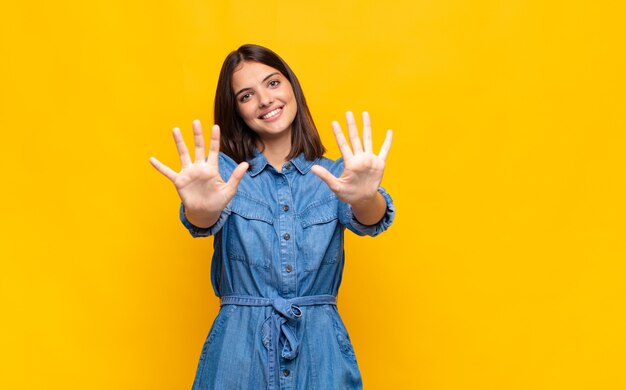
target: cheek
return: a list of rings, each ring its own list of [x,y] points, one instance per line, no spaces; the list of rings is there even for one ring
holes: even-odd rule
[[[294,95],[291,95],[289,100],[290,106],[293,112],[294,117],[295,115],[296,114],[298,109],[297,102]]]
[[[295,102],[295,93],[294,95],[293,90],[289,90],[289,91],[285,93],[285,99]]]
[[[245,104],[243,105],[239,104],[237,109],[238,113],[246,122],[254,117],[254,114],[250,108],[249,104]]]

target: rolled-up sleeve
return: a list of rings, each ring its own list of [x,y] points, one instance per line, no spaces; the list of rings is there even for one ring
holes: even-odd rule
[[[351,206],[345,202],[340,202],[339,218],[341,223],[351,231],[358,235],[362,236],[366,235],[374,237],[387,230],[394,220],[395,214],[395,207],[391,197],[384,188],[380,187],[379,186],[378,191],[383,197],[386,203],[386,210],[384,215],[378,223],[373,225],[365,225],[359,222],[354,215]]]
[[[222,228],[230,214],[230,208],[226,207],[221,213],[219,218],[214,225],[206,228],[201,228],[194,225],[188,220],[185,214],[185,210],[184,206],[181,201],[180,210],[180,219],[183,225],[188,229],[190,233],[194,238],[201,237],[205,237],[214,235]]]

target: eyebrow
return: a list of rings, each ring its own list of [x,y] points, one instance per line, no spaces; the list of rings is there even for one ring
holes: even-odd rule
[[[261,83],[265,82],[267,80],[273,76],[274,76],[281,73],[278,72],[275,72],[268,75],[263,79]],[[253,89],[250,87],[245,87],[238,91],[235,95],[235,97],[237,96],[244,91],[249,89]]]

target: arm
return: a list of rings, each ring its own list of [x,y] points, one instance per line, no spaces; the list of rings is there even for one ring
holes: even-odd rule
[[[385,214],[387,205],[382,195],[378,192],[376,192],[373,198],[363,200],[357,203],[352,203],[351,205],[354,216],[358,221],[364,225],[373,225],[379,222]]]

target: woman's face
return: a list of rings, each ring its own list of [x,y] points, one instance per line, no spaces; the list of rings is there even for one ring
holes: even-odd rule
[[[239,113],[245,122],[264,142],[291,135],[291,126],[297,112],[297,105],[291,84],[281,72],[274,68],[258,62],[244,61],[232,75],[232,83]]]

